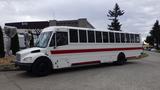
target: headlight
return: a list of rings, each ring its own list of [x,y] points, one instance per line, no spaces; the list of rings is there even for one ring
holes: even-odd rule
[[[32,57],[27,57],[22,60],[24,61],[31,61],[32,59]]]

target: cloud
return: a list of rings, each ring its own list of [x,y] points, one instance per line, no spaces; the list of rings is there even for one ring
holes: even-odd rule
[[[107,24],[110,24],[110,21],[108,20],[107,13],[108,10],[113,9],[115,3],[117,3],[120,5],[121,9],[125,10],[125,14],[124,15],[120,17],[120,21],[122,24],[122,30],[126,32],[132,32],[141,33],[143,37],[144,38],[148,33],[152,27],[152,26],[157,19],[159,19],[160,11],[159,13],[160,4],[159,6],[160,1],[156,0],[138,0],[140,1],[134,0],[96,0],[92,1],[86,0],[0,0],[1,5],[0,8],[1,13],[0,16],[0,24],[3,25],[7,22],[29,21],[42,20],[47,20],[56,19],[60,20],[67,19],[71,19],[86,18],[97,28],[102,28],[107,29]]]

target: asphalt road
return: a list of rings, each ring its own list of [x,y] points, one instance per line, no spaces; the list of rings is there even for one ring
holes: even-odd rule
[[[129,61],[126,65],[118,66],[117,66],[110,64],[92,66],[70,69],[59,70],[48,76],[44,77],[35,77],[26,73],[27,72],[21,71],[14,71],[0,72],[0,90],[160,90],[160,54],[155,53],[151,52],[146,52],[149,53],[149,57],[144,58],[142,59]]]

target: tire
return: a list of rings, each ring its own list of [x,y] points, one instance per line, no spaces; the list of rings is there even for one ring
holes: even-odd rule
[[[52,69],[52,65],[51,61],[45,58],[38,58],[33,64],[31,70],[32,74],[36,75],[37,76],[45,76],[51,73]]]
[[[122,65],[126,63],[127,61],[125,54],[121,52],[121,54],[120,52],[117,58],[117,59],[116,63],[115,61],[116,65]]]

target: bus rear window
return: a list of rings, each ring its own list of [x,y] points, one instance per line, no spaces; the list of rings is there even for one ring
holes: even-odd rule
[[[140,38],[139,34],[135,34],[135,41],[136,43],[140,43]]]

